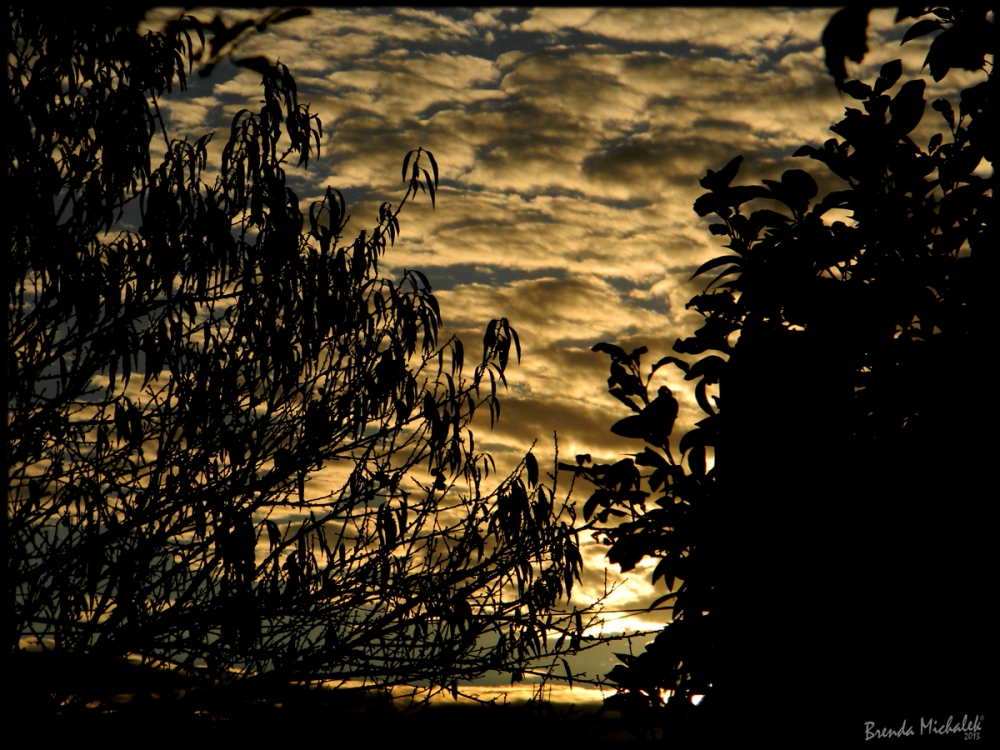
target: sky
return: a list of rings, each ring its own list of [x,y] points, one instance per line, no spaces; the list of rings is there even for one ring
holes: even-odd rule
[[[420,146],[434,153],[441,174],[435,210],[423,194],[399,215],[401,236],[379,264],[384,275],[396,278],[414,267],[428,276],[441,306],[445,337],[456,333],[474,353],[490,320],[505,316],[521,337],[523,360],[508,367],[509,392],[501,393],[502,417],[491,432],[487,412],[473,424],[478,446],[491,451],[500,466],[514,466],[533,443],[541,466],[553,466],[554,433],[562,460],[587,452],[597,460],[615,460],[642,447],[611,435],[609,427],[629,412],[607,393],[608,358],[590,350],[598,341],[648,349],[647,364],[669,354],[674,340],[692,334],[701,318],[684,307],[703,287],[689,276],[701,263],[724,252],[691,205],[702,192],[697,178],[743,154],[742,185],[777,178],[788,168],[809,169],[824,191],[843,187],[819,162],[790,156],[801,144],[821,145],[852,100],[837,92],[823,62],[822,31],[835,9],[669,8],[322,9],[249,38],[235,56],[263,55],[287,65],[297,80],[299,99],[323,120],[321,157],[304,170],[289,170],[289,182],[306,208],[330,186],[341,190],[349,205],[348,237],[375,224],[382,201],[398,202],[405,191],[400,172],[405,153]],[[260,76],[224,63],[207,80],[192,76],[188,91],[161,101],[171,137],[195,138],[216,129],[209,160],[218,165],[230,120],[243,106],[259,110]],[[932,36],[898,45],[908,24],[893,25],[894,9],[871,12],[868,55],[861,67],[848,62],[849,77],[872,81],[882,63],[901,57],[904,80],[918,76]],[[611,606],[628,610],[646,605],[652,597],[648,561],[624,581]],[[678,377],[667,377],[682,407],[675,438],[701,417],[692,393]],[[954,71],[939,85],[926,76],[928,102],[970,85],[978,74]],[[603,583],[605,548],[589,545],[583,599]],[[913,140],[922,145],[941,128],[930,107]],[[619,619],[614,627],[656,627],[663,619]],[[613,659],[607,653],[588,662],[591,673],[610,670]],[[147,20],[152,27],[180,14],[180,10],[158,9]],[[228,8],[219,12],[230,21],[263,13]],[[207,21],[215,9],[193,11]]]

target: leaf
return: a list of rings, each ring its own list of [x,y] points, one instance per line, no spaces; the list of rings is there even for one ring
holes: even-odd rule
[[[759,228],[766,227],[780,227],[793,221],[792,218],[771,209],[760,209],[752,213],[749,218],[750,225],[759,231]]]
[[[726,361],[717,355],[709,355],[696,362],[690,369],[685,377],[688,381],[703,377],[710,383],[714,383],[718,382],[722,371],[726,364]]]
[[[838,11],[831,19],[823,32],[822,41],[825,51],[825,63],[838,88],[842,88],[846,75],[845,58],[860,64],[868,51],[867,32],[869,8],[865,6],[851,6]]]
[[[731,160],[717,173],[712,170],[708,170],[706,176],[698,181],[704,189],[714,191],[728,187],[737,174],[744,157],[741,155],[735,157]]]
[[[527,471],[529,487],[535,487],[537,484],[539,476],[539,469],[537,460],[532,453],[528,453],[525,457],[525,463]]]
[[[591,351],[596,352],[601,352],[609,354],[614,361],[624,362],[628,360],[627,354],[622,348],[615,345],[601,342],[592,347]]]
[[[923,67],[929,67],[929,71],[934,81],[939,82],[944,78],[952,67],[957,67],[958,57],[953,29],[949,29],[937,36],[933,41],[925,59]]]
[[[835,191],[828,194],[818,203],[813,208],[812,213],[817,216],[820,216],[827,211],[836,208],[853,208],[853,200],[857,197],[854,191]]]
[[[569,686],[572,690],[573,684],[573,677],[572,672],[568,663],[564,657],[561,660],[564,667]]]
[[[944,28],[943,24],[939,20],[926,19],[917,22],[906,31],[900,43],[900,46],[905,43],[914,39],[934,32]],[[883,74],[884,77],[889,78]]]
[[[926,85],[924,80],[919,79],[906,82],[888,106],[892,118],[889,124],[897,138],[908,134],[919,124],[924,112],[926,103],[923,97],[924,90]]]
[[[607,556],[609,561],[620,566],[621,573],[635,569],[636,565],[649,553],[649,540],[640,535],[621,537],[612,547]]]
[[[722,187],[728,187],[737,174],[744,158],[742,155],[738,155],[729,161],[724,168],[718,172],[717,179]]]
[[[782,175],[781,180],[782,186],[794,196],[797,201],[802,201],[807,202],[817,195],[818,191],[818,187],[814,179],[808,172],[798,169],[793,169],[785,171]]]
[[[707,384],[706,379],[702,379],[696,384],[695,391],[696,400],[699,406],[706,414],[715,415],[716,412],[707,400],[706,389]]]
[[[434,177],[434,185],[437,186],[439,179],[439,171],[437,163],[432,153],[428,151],[425,151],[428,157],[431,164]]]
[[[668,557],[663,557],[658,563],[654,569],[652,577],[652,583],[655,585],[659,579],[665,575],[672,564],[672,560]],[[668,590],[673,588],[672,581],[675,576],[670,576],[671,581],[666,581]]]
[[[611,428],[611,432],[622,437],[637,439],[645,439],[649,433],[649,429],[648,420],[641,414],[627,417],[615,423]]]
[[[648,608],[648,612],[659,608],[661,604],[677,597],[677,593],[670,593],[660,597],[653,601]]]
[[[635,464],[640,466],[655,467],[662,467],[668,465],[665,459],[657,452],[647,447],[642,453],[636,455],[635,460]]]
[[[730,256],[719,256],[708,261],[698,268],[689,279],[693,279],[707,271],[721,266],[733,264],[734,265],[741,265],[744,260],[741,256],[728,255]]]
[[[238,59],[233,61],[233,64],[239,67],[242,67],[265,76],[273,75],[275,71],[274,67],[267,58],[260,56],[254,56],[254,57]]]
[[[706,472],[706,457],[704,445],[695,445],[688,454],[688,463],[691,473],[696,476],[701,477],[705,476]],[[699,429],[697,432],[701,432]]]
[[[880,78],[885,80],[885,86],[888,88],[895,84],[902,74],[902,64],[900,58],[886,63],[880,68]]]
[[[693,204],[693,209],[699,216],[703,217],[711,213],[717,212],[723,205],[718,196],[713,193],[708,193],[699,197]]]
[[[850,80],[845,83],[843,87],[843,91],[856,100],[867,100],[872,93],[872,86],[857,80]]]
[[[955,129],[955,121],[954,112],[951,103],[946,99],[941,98],[934,101],[932,105],[932,108],[940,112],[948,124],[950,128]]]
[[[699,446],[704,447],[708,438],[708,431],[701,429],[694,429],[687,432],[681,439],[679,447],[682,453],[686,453],[691,449]]]
[[[430,176],[426,169],[422,169],[425,178],[427,183],[428,192],[429,192],[432,205],[432,209],[435,205],[435,186],[436,182],[431,180]]]
[[[404,159],[402,170],[402,180],[405,184],[407,181],[407,172],[410,160],[415,151],[411,150],[406,155]]]
[[[673,356],[666,356],[657,361],[651,368],[651,375],[663,366],[667,364],[673,364],[684,372],[688,372],[690,365],[685,361]]]
[[[617,387],[615,388],[609,388],[608,394],[617,399],[633,411],[637,413],[641,411],[640,407],[636,405],[632,398],[625,394],[622,389]]]
[[[618,652],[613,652],[613,655],[620,661],[627,666],[631,666],[635,660],[635,655]]]
[[[428,292],[432,292],[432,287],[428,279],[425,274],[418,270],[414,269],[411,271],[419,278],[422,284],[423,289]]]
[[[773,199],[774,196],[765,188],[757,185],[751,185],[749,186],[739,186],[729,189],[726,195],[726,205],[732,207],[736,208],[749,201],[755,199]]]

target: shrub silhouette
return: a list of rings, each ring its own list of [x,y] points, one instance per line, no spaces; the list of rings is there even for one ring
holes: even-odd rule
[[[230,26],[217,17],[208,25],[183,15],[160,33],[136,34],[139,17],[95,7],[59,13],[21,7],[10,10],[8,179],[15,187],[6,203],[9,232],[7,589],[13,606],[10,633],[14,652],[30,639],[48,649],[107,661],[136,655],[146,665],[179,667],[225,683],[241,676],[260,685],[321,680],[358,682],[371,689],[418,683],[458,694],[458,683],[497,669],[520,681],[540,656],[556,665],[563,654],[599,642],[583,634],[593,615],[557,606],[579,580],[582,564],[572,508],[559,504],[531,452],[492,492],[483,488],[493,460],[476,449],[468,421],[484,404],[499,419],[497,385],[520,342],[506,318],[489,323],[480,362],[469,375],[460,340],[439,341],[440,310],[425,275],[413,269],[394,282],[378,276],[378,260],[399,235],[398,213],[422,191],[435,203],[439,167],[430,152],[417,148],[402,162],[406,193],[396,206],[384,202],[374,228],[347,239],[345,201],[335,188],[304,212],[285,178],[291,161],[304,168],[319,155],[321,122],[299,98],[288,68],[257,57],[233,62],[262,76],[262,107],[234,116],[214,183],[205,182],[210,134],[192,142],[168,138],[157,101],[201,62],[201,75],[229,57],[247,34],[306,12],[288,9]],[[150,144],[160,136],[166,150],[157,162]],[[55,690],[44,694],[52,707],[68,697]],[[138,216],[138,230],[123,228],[128,216]]]
[[[992,68],[985,81],[962,91],[958,111],[944,98],[931,103],[941,129],[924,148],[910,137],[925,114],[924,81],[901,82],[901,60],[888,61],[872,83],[846,79],[844,57],[860,62],[866,51],[867,10],[836,13],[824,34],[827,63],[838,86],[865,109],[849,107],[828,142],[794,152],[825,163],[847,185],[816,200],[819,186],[805,170],[792,169],[759,185],[734,185],[743,157],[705,174],[695,212],[718,217],[710,232],[728,240],[728,254],[709,260],[694,275],[715,274],[703,293],[688,304],[706,319],[694,335],[675,343],[675,352],[701,359],[663,358],[644,380],[640,367],[644,347],[629,354],[608,343],[593,347],[611,356],[610,393],[637,413],[611,428],[617,434],[646,441],[643,451],[612,466],[569,467],[598,485],[585,510],[605,523],[610,514],[634,516],[603,531],[609,559],[629,571],[645,556],[660,558],[652,577],[673,589],[650,606],[672,605],[674,620],[640,656],[628,657],[608,675],[622,688],[613,700],[622,707],[660,706],[660,690],[674,690],[677,713],[690,714],[689,695],[709,691],[705,706],[747,706],[746,716],[773,710],[777,691],[793,706],[782,713],[793,724],[812,715],[824,682],[840,691],[825,704],[872,712],[905,710],[913,722],[921,706],[970,712],[980,670],[960,657],[941,652],[968,638],[984,645],[985,525],[979,500],[988,463],[974,400],[988,393],[985,355],[989,260],[995,249],[993,178],[975,171],[980,162],[994,163],[996,138]],[[925,62],[936,81],[953,69],[985,70],[996,39],[984,7],[912,7],[896,19],[919,18],[902,42],[939,30]],[[674,460],[668,439],[677,407],[664,422],[646,392],[653,371],[667,365],[682,368],[706,417],[678,440],[681,456]],[[946,592],[958,609],[930,623],[912,613],[929,592]],[[850,590],[850,624],[831,628],[840,588]],[[967,401],[934,381],[945,373],[961,380]],[[851,223],[823,220],[833,208],[851,211]],[[716,449],[718,462],[706,472],[706,446]],[[720,398],[708,398],[707,386],[720,383]]]

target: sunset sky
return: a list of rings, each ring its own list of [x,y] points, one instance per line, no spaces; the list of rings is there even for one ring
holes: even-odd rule
[[[508,370],[510,391],[502,396],[502,419],[491,433],[487,416],[472,425],[480,444],[503,465],[513,466],[535,440],[540,465],[552,465],[554,431],[563,461],[583,452],[608,460],[640,447],[610,434],[609,427],[628,412],[606,392],[608,357],[589,351],[599,341],[649,348],[648,364],[669,353],[675,339],[691,334],[700,318],[684,308],[704,282],[688,280],[696,267],[720,252],[720,244],[691,206],[703,191],[696,180],[740,153],[746,157],[738,180],[747,183],[778,177],[787,168],[807,168],[825,189],[840,188],[820,163],[790,156],[802,144],[821,145],[852,99],[838,94],[825,68],[820,37],[834,9],[667,8],[442,10],[377,8],[362,10],[323,9],[250,38],[235,56],[263,55],[286,64],[297,80],[299,96],[323,122],[322,156],[305,170],[288,170],[304,208],[330,186],[341,190],[349,205],[348,236],[374,225],[379,204],[403,197],[400,169],[406,152],[419,146],[432,151],[441,169],[436,211],[423,194],[400,215],[401,236],[379,264],[384,275],[398,278],[406,268],[424,271],[439,299],[447,335],[458,334],[474,353],[489,320],[505,316],[520,334],[524,358]],[[231,118],[243,106],[258,110],[260,75],[226,64],[162,102],[171,136],[195,138],[215,129],[209,160],[217,166]],[[892,9],[871,12],[868,58],[860,69],[848,63],[850,77],[872,80],[883,62],[902,57],[904,80],[918,76],[932,36],[898,46],[907,24],[894,25]],[[639,568],[612,602],[619,609],[642,607],[651,599],[647,568]],[[683,406],[675,437],[700,417],[692,393],[671,373],[669,383]],[[979,75],[955,70],[940,85],[928,80],[927,102],[966,87]],[[592,545],[584,599],[604,578],[604,549]],[[931,108],[913,140],[922,145],[942,127]],[[594,676],[611,669],[610,655],[579,663]],[[181,12],[160,9],[147,19],[153,27]],[[262,15],[261,11],[220,10],[227,20]],[[618,620],[615,628],[643,626],[635,620]],[[207,21],[215,10],[194,12]]]

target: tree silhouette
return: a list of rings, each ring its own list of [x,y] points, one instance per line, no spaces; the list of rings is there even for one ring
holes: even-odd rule
[[[646,440],[644,452],[611,466],[575,469],[599,486],[586,510],[602,507],[600,522],[627,509],[635,517],[604,530],[610,560],[628,571],[647,555],[660,558],[652,580],[684,583],[652,604],[673,603],[675,619],[642,655],[628,658],[609,675],[623,688],[616,700],[623,706],[659,705],[658,690],[672,689],[680,702],[712,685],[711,704],[750,716],[773,712],[778,695],[787,702],[782,726],[808,730],[817,705],[839,706],[857,737],[862,717],[917,721],[922,711],[973,713],[982,700],[980,668],[948,650],[963,642],[985,647],[985,538],[982,497],[988,463],[979,400],[986,395],[989,258],[995,253],[993,179],[976,168],[995,159],[994,78],[985,58],[996,46],[985,6],[903,8],[896,19],[919,18],[902,42],[939,30],[924,64],[937,82],[952,69],[987,70],[987,80],[962,91],[958,113],[945,98],[932,102],[943,127],[924,148],[910,137],[925,113],[923,80],[900,83],[902,61],[888,61],[872,84],[846,79],[844,56],[860,63],[866,51],[867,11],[850,8],[835,14],[824,34],[828,66],[839,88],[865,108],[850,107],[822,147],[803,146],[794,155],[819,160],[847,185],[815,201],[819,188],[809,173],[795,168],[761,185],[734,185],[743,157],[704,177],[695,212],[718,217],[710,232],[727,239],[729,254],[711,259],[694,274],[715,273],[704,292],[688,304],[706,319],[696,334],[673,345],[677,353],[702,357],[692,364],[670,356],[655,364],[681,367],[707,417],[679,440],[681,459],[674,461],[667,442],[676,410],[662,423],[639,370],[641,354],[601,343],[594,349],[611,355],[610,393],[638,413],[611,428],[616,434]],[[706,472],[705,446],[716,447],[718,462]],[[961,396],[940,382],[951,377],[963,383]],[[717,382],[722,392],[711,404],[705,388]],[[836,209],[851,212],[848,223],[826,215]],[[643,510],[650,493],[659,495],[656,509]]]
[[[306,12],[288,9],[230,26],[217,17],[208,25],[183,15],[160,33],[136,34],[137,16],[96,7],[59,12],[21,6],[10,11],[8,169],[7,224],[9,228],[7,589],[13,606],[9,635],[14,653],[29,639],[49,650],[107,661],[136,655],[145,663],[267,686],[292,681],[353,681],[379,689],[418,682],[458,694],[458,683],[499,669],[518,682],[541,656],[562,669],[562,654],[590,647],[591,612],[557,606],[579,580],[582,564],[572,508],[558,502],[531,452],[490,492],[485,487],[493,459],[476,449],[468,421],[483,404],[499,419],[497,384],[520,340],[506,318],[489,323],[479,365],[468,375],[460,340],[437,341],[441,314],[425,275],[411,269],[396,283],[378,276],[378,260],[399,235],[398,215],[407,201],[425,191],[434,204],[439,171],[433,155],[419,147],[402,162],[406,193],[396,206],[383,203],[375,227],[346,240],[347,206],[334,188],[303,213],[285,178],[291,161],[304,168],[319,155],[321,124],[298,97],[289,69],[259,57],[233,61],[262,76],[262,107],[235,114],[215,180],[207,183],[209,134],[194,142],[169,139],[157,100],[201,64],[201,75],[228,58],[246,35]],[[68,695],[43,685],[44,700],[57,707]],[[165,153],[158,164],[150,144],[160,136]]]

